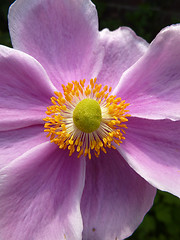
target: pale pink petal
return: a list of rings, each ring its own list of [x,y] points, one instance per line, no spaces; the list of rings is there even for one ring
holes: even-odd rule
[[[179,42],[180,36],[180,26],[178,23],[177,25],[173,25],[162,30],[157,36],[154,41],[150,44],[149,49],[143,57],[128,70],[124,74],[121,79],[119,85],[116,90],[118,96],[120,96],[130,104],[129,108],[130,114],[134,116],[152,119],[163,119],[168,118],[174,120],[180,120],[180,46]]]
[[[103,59],[103,64],[100,72],[97,78],[97,82],[108,84],[113,88],[115,88],[119,82],[120,78],[124,71],[128,69],[132,65],[147,51],[148,47],[148,43],[144,40],[136,35],[130,28],[122,27],[114,31],[109,31],[107,28],[100,32],[100,44],[104,47],[105,51],[105,55]]]
[[[45,115],[46,107],[51,104],[50,99],[53,94],[53,87],[51,82],[50,82],[46,73],[40,64],[34,59],[28,55],[19,51],[6,47],[0,45],[0,117],[0,130],[3,131],[41,123],[42,123],[42,119]]]
[[[81,208],[84,226],[83,233],[83,239],[88,240],[110,240],[123,239],[131,235],[143,219],[144,216],[150,208],[152,206],[156,191],[153,187],[136,173],[126,162],[118,152],[119,151],[110,149],[107,154],[101,154],[99,159],[93,158],[87,161],[86,176],[86,180],[81,203]]]
[[[43,2],[40,0],[17,0],[11,7],[9,13],[9,25],[12,42],[15,48],[30,54],[40,62],[46,70],[51,80],[57,88],[60,88],[60,83],[67,83],[67,81],[78,80],[85,78],[88,80],[97,75],[98,64],[101,64],[98,59],[99,52],[97,52],[98,26],[97,12],[93,3],[88,0],[44,0]],[[97,63],[95,67],[94,61]]]
[[[0,132],[0,169],[5,166],[16,158],[20,156],[34,147],[44,142],[49,140],[46,136],[43,125],[36,125],[28,127],[25,128],[12,130],[10,131],[6,131]]]
[[[151,184],[160,190],[167,191],[171,193],[180,197],[180,121],[162,120],[151,120],[135,118],[130,118],[128,123],[128,127],[125,140],[118,148],[120,152],[132,168],[144,178]]]
[[[0,171],[0,179],[1,183],[0,188],[0,239],[17,240],[58,240],[63,239],[78,240],[82,240],[82,222],[80,210],[80,200],[84,183],[84,161],[76,158],[70,158],[68,155],[68,151],[60,150],[55,144],[49,143],[46,143],[39,145],[15,160]]]

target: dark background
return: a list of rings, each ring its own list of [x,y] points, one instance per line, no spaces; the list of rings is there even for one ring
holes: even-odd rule
[[[106,27],[113,30],[121,26],[126,26],[130,27],[140,36],[144,38],[149,42],[151,42],[160,30],[165,26],[180,22],[180,1],[160,0],[121,0],[95,0],[93,1],[96,5],[98,12],[100,24],[100,30]],[[164,192],[158,191],[154,205],[147,215],[145,217],[143,222],[133,235],[127,240],[180,240],[180,200],[176,197]],[[1,0],[0,5],[0,44],[11,46],[8,30],[7,17],[8,7],[14,1],[8,0]]]

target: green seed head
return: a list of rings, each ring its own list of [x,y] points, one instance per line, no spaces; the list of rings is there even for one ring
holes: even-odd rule
[[[76,127],[80,130],[86,133],[90,133],[98,129],[100,125],[102,117],[101,113],[101,109],[99,104],[96,100],[87,98],[88,99],[84,99],[77,104],[73,112],[73,121]]]

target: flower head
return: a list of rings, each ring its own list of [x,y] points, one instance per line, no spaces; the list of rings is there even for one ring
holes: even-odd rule
[[[0,133],[0,238],[11,240],[64,240],[121,240],[132,234],[152,205],[157,187],[180,197],[180,107],[180,70],[179,51],[180,25],[175,25],[163,29],[151,44],[136,36],[132,30],[124,27],[112,32],[107,29],[98,32],[98,20],[95,5],[89,0],[16,0],[9,10],[9,26],[13,49],[0,46],[0,100],[1,106]]]

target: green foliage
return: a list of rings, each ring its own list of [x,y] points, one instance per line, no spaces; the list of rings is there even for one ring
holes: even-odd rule
[[[151,42],[160,30],[166,26],[176,23],[180,22],[180,2],[177,7],[177,2],[168,0],[145,0],[140,1],[134,0],[135,1],[129,0],[110,0],[105,1],[103,0],[93,0],[97,7],[100,20],[100,30],[106,27],[112,30],[116,29],[120,26],[127,26],[131,28],[135,31],[137,35],[141,36],[149,42]]]
[[[0,44],[8,46],[11,46],[11,43],[8,30],[8,25],[7,18],[8,8],[13,1],[11,0],[5,0],[0,2]]]
[[[152,208],[145,217],[141,225],[140,226],[132,236],[127,239],[132,240],[145,240],[143,239],[152,240],[179,240],[180,238],[180,204],[180,200],[176,197],[168,193],[164,192],[158,191]]]
[[[129,26],[140,36],[150,42],[162,28],[173,23],[180,22],[180,9],[179,12],[175,3],[173,6],[173,1],[167,0],[134,1],[138,3],[134,3],[129,0],[125,1],[117,0],[93,0],[97,7],[100,20],[100,30],[106,27],[113,30],[121,26]],[[180,240],[180,200],[168,193],[158,191],[154,205],[147,215],[145,216],[144,220],[140,226],[132,236],[127,239],[132,240]],[[8,6],[14,1],[10,0],[3,0],[0,4],[0,44],[11,46],[7,24],[7,18]]]

